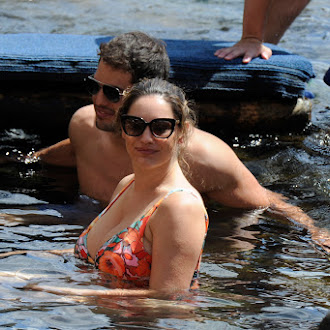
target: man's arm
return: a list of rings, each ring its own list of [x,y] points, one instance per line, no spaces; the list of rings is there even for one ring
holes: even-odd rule
[[[259,208],[264,209],[274,217],[285,219],[306,229],[311,235],[314,242],[322,247],[325,251],[330,252],[330,235],[328,231],[317,227],[313,219],[311,218],[299,208],[286,202],[285,197],[262,187],[254,176],[239,159],[231,148],[223,141],[209,133],[196,129],[191,138],[191,142],[188,147],[188,151],[191,156],[188,160],[193,175],[191,179],[192,183],[198,190],[209,198],[223,205],[236,208],[255,209]]]
[[[329,254],[330,254],[330,234],[327,229],[316,227],[313,219],[308,216],[302,209],[298,207],[288,203],[284,200],[286,199],[283,195],[266,190],[268,196],[269,202],[269,206],[265,211],[276,218],[289,220],[291,222],[302,227],[308,231],[313,241]]]
[[[267,21],[268,11],[271,1],[269,0],[246,0],[244,5],[243,28],[241,40],[231,47],[220,49],[215,52],[215,56],[229,60],[231,60],[240,56],[243,56],[243,63],[249,63],[252,59],[252,58],[260,56],[265,59],[269,59],[272,54],[272,50],[264,45],[263,44],[265,29]]]
[[[187,149],[186,159],[189,165],[188,173],[188,177],[191,182],[201,193],[209,198],[229,207],[251,209],[269,207],[269,202],[268,195],[263,187],[259,184],[257,180],[240,160],[235,153],[225,142],[213,135],[199,129],[195,129],[190,139]]]
[[[239,208],[254,209],[259,208],[263,209],[274,218],[287,220],[300,227],[306,229],[314,243],[321,247],[324,251],[330,254],[330,234],[328,230],[324,228],[320,228],[315,225],[315,221],[311,218],[300,208],[285,201],[286,198],[282,195],[271,191],[262,187],[248,169],[245,169],[250,173],[246,173],[243,165],[234,165],[235,160],[232,167],[233,173],[222,171],[227,177],[226,184],[223,189],[211,191],[207,194],[208,197],[224,205]],[[220,177],[216,175],[214,177]]]
[[[76,163],[75,154],[69,138],[61,141],[49,147],[42,149],[36,152],[31,156],[38,158],[43,162],[50,165],[68,167],[75,167]]]

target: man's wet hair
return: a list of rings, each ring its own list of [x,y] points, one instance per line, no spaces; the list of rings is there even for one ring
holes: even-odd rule
[[[145,78],[159,78],[167,80],[169,76],[170,65],[170,61],[166,50],[166,46],[164,42],[158,39],[152,37],[142,32],[136,31],[122,34],[110,40],[109,42],[101,44],[99,54],[101,60],[115,68],[131,73],[133,84]]]

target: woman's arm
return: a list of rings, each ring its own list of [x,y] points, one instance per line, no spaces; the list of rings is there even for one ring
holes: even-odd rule
[[[0,253],[0,259],[15,255],[22,255],[26,254],[30,252],[45,252],[57,255],[62,255],[65,253],[73,253],[73,249],[71,248],[72,249],[54,250],[43,250],[45,251],[39,250],[20,250],[12,251],[8,252]]]
[[[62,295],[88,296],[96,296],[100,297],[113,296],[125,296],[148,297],[153,297],[157,296],[157,292],[152,290],[144,289],[106,289],[102,290],[92,289],[81,289],[69,287],[61,287],[43,284],[29,284],[25,286],[25,289],[36,291],[42,291]]]
[[[149,226],[152,237],[152,263],[150,281],[150,289],[162,292],[175,292],[189,289],[193,276],[202,248],[205,236],[206,229],[205,224],[205,212],[201,200],[190,193],[184,192],[174,193],[164,200],[149,222]]]

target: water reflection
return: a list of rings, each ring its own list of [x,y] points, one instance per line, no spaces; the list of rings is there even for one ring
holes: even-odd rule
[[[209,201],[210,227],[204,251],[200,292],[181,300],[172,301],[157,299],[79,297],[31,291],[28,284],[42,284],[83,288],[104,288],[104,283],[98,271],[69,254],[60,256],[41,251],[72,248],[83,227],[102,209],[99,204],[85,196],[80,196],[74,182],[75,172],[44,168],[38,163],[26,164],[19,158],[30,151],[34,145],[46,144],[37,133],[12,130],[7,130],[0,133],[2,154],[9,153],[11,160],[0,163],[0,176],[2,184],[0,195],[0,253],[25,250],[29,252],[0,259],[1,269],[0,324],[39,328],[55,327],[59,329],[67,329],[71,326],[92,329],[112,327],[119,329],[135,328],[174,329],[206,327],[235,329],[246,328],[263,328],[265,323],[270,328],[309,328],[319,323],[329,308],[329,285],[330,273],[328,257],[315,247],[307,233],[286,221],[275,220],[259,211],[246,212],[222,207]],[[327,156],[314,148],[324,136],[312,133],[306,136],[262,136],[257,134],[234,137],[235,150],[262,183],[289,196],[291,201],[304,206],[320,225],[328,226],[329,209],[325,203],[330,190],[325,174]]]
[[[307,150],[311,153],[316,154],[320,154],[321,156],[330,157],[330,128],[328,132],[324,131],[322,131],[312,134],[304,139],[304,145]],[[324,166],[325,165],[329,162],[325,162]]]
[[[279,221],[257,212],[234,211],[209,202],[210,227],[205,247],[200,291],[188,301],[172,301],[123,297],[110,299],[90,297],[64,296],[24,289],[27,284],[35,283],[92,288],[103,286],[99,273],[70,255],[59,256],[39,251],[72,247],[80,232],[101,209],[96,202],[79,195],[74,172],[44,168],[39,163],[23,164],[22,155],[59,141],[61,137],[42,136],[37,132],[9,128],[0,132],[0,253],[27,249],[31,252],[0,259],[0,324],[2,328],[59,329],[79,328],[84,329],[114,328],[119,329],[205,329],[310,329],[318,324],[330,308],[330,272],[329,259],[313,245],[308,235],[288,222]],[[329,5],[325,0],[312,2],[283,38],[280,46],[311,59],[317,77],[307,87],[315,96],[313,103],[312,124],[300,135],[260,135],[256,131],[247,136],[225,137],[234,150],[264,186],[287,195],[291,203],[301,206],[322,227],[330,228],[329,105],[329,87],[322,82],[324,73],[329,67]],[[112,11],[104,12],[104,2],[93,3],[92,10],[89,1],[82,0],[78,2],[62,1],[37,2],[33,1],[4,1],[1,12],[3,33],[30,32],[114,35],[131,30],[143,29],[160,38],[238,40],[241,32],[241,1],[147,1],[143,3],[150,13],[146,21],[145,10],[141,10],[141,1],[127,1],[113,2]],[[95,17],[104,19],[91,19],[87,12]],[[134,14],[136,19],[126,20]],[[58,15],[58,7],[63,10]]]

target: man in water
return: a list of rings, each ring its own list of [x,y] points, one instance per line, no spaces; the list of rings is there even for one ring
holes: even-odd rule
[[[141,79],[156,77],[167,79],[169,72],[169,59],[164,44],[160,41],[152,38],[141,32],[132,32],[123,34],[100,46],[99,63],[95,74],[87,79],[93,103],[78,109],[72,117],[69,126],[69,138],[35,153],[43,162],[54,165],[76,167],[81,192],[104,203],[108,203],[117,184],[125,176],[133,172],[123,139],[115,123],[116,115],[122,103],[123,92],[128,88]],[[225,142],[213,135],[194,127],[187,150],[186,160],[189,167],[189,179],[204,197],[209,198],[229,207],[249,209],[264,208],[279,215],[296,220],[312,232],[315,228],[312,220],[298,208],[285,202],[281,195],[272,192],[262,187],[251,173],[238,158],[234,152]]]
[[[228,61],[243,55],[243,63],[249,63],[255,57],[260,56],[265,59],[269,59],[272,54],[271,49],[263,44],[265,42],[277,44],[291,24],[311,0],[245,0],[244,8],[242,36],[240,41],[231,47],[220,49],[215,52],[216,57],[227,59]]]

